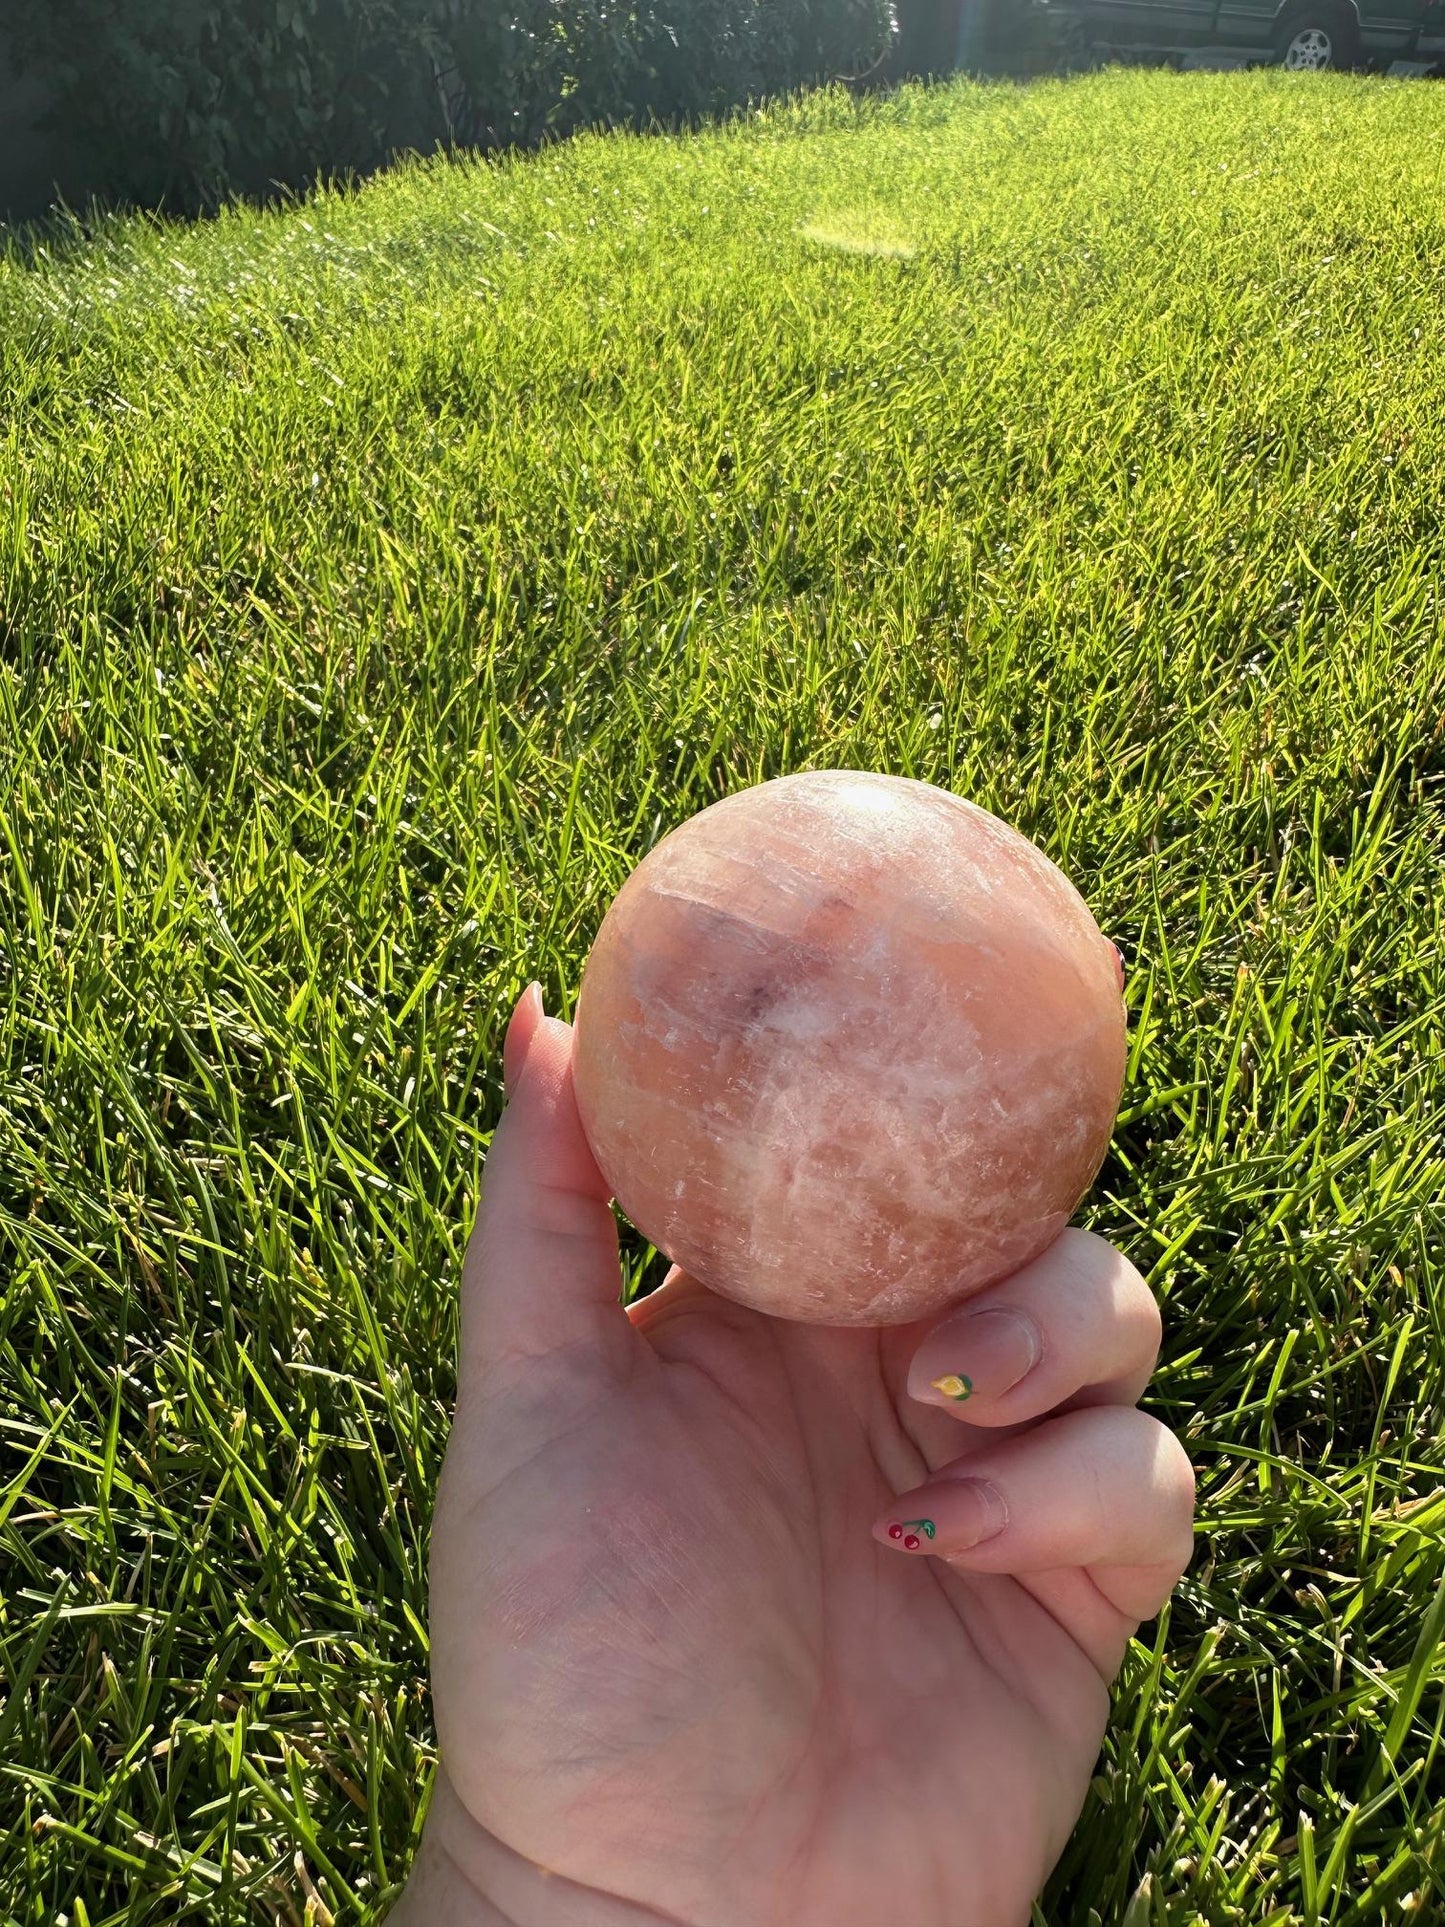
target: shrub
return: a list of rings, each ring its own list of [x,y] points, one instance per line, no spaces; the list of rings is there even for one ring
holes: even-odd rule
[[[366,167],[381,157],[391,130],[416,114],[429,76],[423,55],[422,8],[411,0],[139,0],[119,10],[105,0],[11,0],[9,27],[19,64],[41,69],[53,101],[51,116],[106,191],[120,198],[193,205],[212,201],[229,188],[257,189],[272,181],[299,181],[330,165]]]
[[[675,123],[866,66],[887,46],[892,25],[887,0],[561,0],[146,0],[9,0],[7,26],[19,65],[40,71],[54,105],[49,119],[66,132],[103,197],[196,211],[232,192],[304,185],[319,175],[368,170],[397,149],[452,141],[485,147],[531,145],[545,135],[595,123]]]

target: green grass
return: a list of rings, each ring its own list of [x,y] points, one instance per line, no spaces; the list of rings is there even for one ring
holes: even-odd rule
[[[861,108],[829,95],[691,140],[587,139],[515,165],[413,164],[351,195],[189,227],[117,222],[0,256],[0,1239],[0,1917],[31,1924],[361,1920],[407,1871],[434,1756],[425,1681],[425,1535],[452,1392],[453,1291],[499,1090],[501,1024],[530,975],[566,1010],[594,927],[625,873],[666,828],[734,787],[807,766],[862,765],[948,784],[1013,821],[1063,864],[1130,957],[1132,1051],[1121,1126],[1084,1220],[1120,1242],[1164,1298],[1168,1340],[1150,1406],[1185,1435],[1200,1475],[1199,1549],[1170,1611],[1134,1645],[1086,1813],[1035,1918],[1053,1927],[1428,1921],[1445,1912],[1445,1382],[1442,905],[1445,901],[1445,94],[1427,84],[1117,73],[1023,90],[961,86]],[[634,1289],[657,1262],[629,1245]]]

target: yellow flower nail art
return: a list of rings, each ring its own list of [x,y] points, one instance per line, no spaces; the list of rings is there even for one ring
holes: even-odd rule
[[[957,1374],[949,1374],[931,1381],[932,1388],[957,1401],[965,1400],[970,1396],[973,1388],[971,1380],[965,1376]]]

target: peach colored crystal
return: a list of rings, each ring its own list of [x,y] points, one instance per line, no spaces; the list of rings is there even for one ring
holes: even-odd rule
[[[605,917],[587,964],[576,1014],[575,1089],[586,1136],[622,1210],[651,1242],[711,1290],[778,1316],[842,1325],[903,1323],[935,1311],[1022,1266],[1055,1239],[1097,1173],[1110,1139],[1124,1072],[1126,1024],[1117,955],[1072,884],[1034,845],[984,810],[921,781],[828,770],[783,778],[728,796],[663,838],[628,879]]]

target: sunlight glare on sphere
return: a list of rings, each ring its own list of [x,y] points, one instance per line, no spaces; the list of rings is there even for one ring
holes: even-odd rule
[[[1126,1024],[1120,960],[1074,887],[1033,844],[986,811],[924,782],[854,771],[819,771],[778,779],[726,797],[665,836],[627,880],[604,919],[585,969],[576,1016],[574,1087],[589,1145],[622,1210],[650,1242],[711,1290],[777,1316],[839,1325],[904,1323],[936,1311],[1026,1264],[1057,1237],[1097,1173],[1110,1139],[1124,1075]]]

